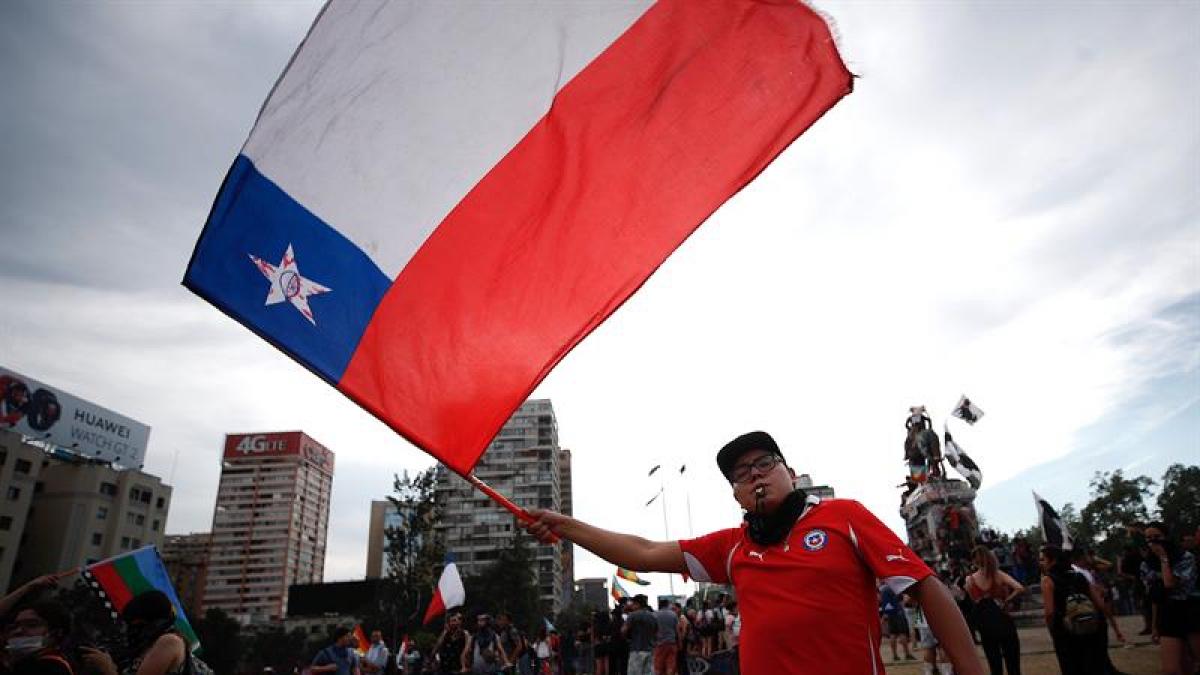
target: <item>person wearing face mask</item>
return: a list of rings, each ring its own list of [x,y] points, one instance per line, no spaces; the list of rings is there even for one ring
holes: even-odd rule
[[[717,453],[717,464],[745,513],[743,525],[685,541],[651,541],[641,537],[608,531],[555,512],[535,510],[525,529],[545,543],[555,535],[568,539],[614,564],[632,570],[685,574],[699,581],[733,584],[738,598],[742,624],[739,636],[740,673],[781,675],[821,674],[838,675],[867,675],[885,670],[879,653],[880,633],[876,613],[876,577],[898,592],[910,589],[959,675],[982,675],[982,669],[961,614],[948,590],[913,552],[857,501],[842,499],[822,500],[795,487],[796,475],[769,434],[759,431],[737,437]]]
[[[175,610],[169,598],[162,591],[150,590],[135,596],[121,610],[120,619],[124,625],[131,661],[120,670],[109,654],[98,649],[85,647],[81,648],[84,664],[101,675],[178,675],[186,671],[189,657],[186,642],[175,629]]]
[[[50,601],[37,601],[21,607],[5,628],[4,659],[0,671],[5,675],[73,675],[73,668],[58,647],[71,629],[71,618],[67,610],[58,603]]]

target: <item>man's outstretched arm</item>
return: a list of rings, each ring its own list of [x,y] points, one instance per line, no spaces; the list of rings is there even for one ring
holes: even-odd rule
[[[936,576],[930,575],[916,583],[914,595],[921,607],[932,631],[953,665],[955,673],[959,675],[983,675],[984,671],[981,663],[975,651],[973,642],[961,612],[949,591]]]
[[[551,534],[567,539],[614,564],[631,570],[645,572],[686,573],[687,569],[678,541],[652,541],[638,536],[605,530],[555,512],[532,509],[529,513],[535,518],[532,523],[521,525],[532,535],[544,543],[549,543]]]

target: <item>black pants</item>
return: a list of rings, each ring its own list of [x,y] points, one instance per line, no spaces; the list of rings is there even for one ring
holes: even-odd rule
[[[1051,634],[1056,655],[1062,675],[1093,675],[1107,673],[1107,653],[1104,649],[1099,635],[1085,636],[1076,636],[1068,634],[1063,631],[1052,631]]]
[[[1003,675],[1006,668],[1008,675],[1020,675],[1020,646],[1016,627],[1011,618],[992,599],[982,599],[975,607],[975,622],[980,632],[982,645],[989,667],[991,675]]]

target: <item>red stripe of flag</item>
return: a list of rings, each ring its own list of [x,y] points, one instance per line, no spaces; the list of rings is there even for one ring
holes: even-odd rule
[[[100,585],[116,611],[120,612],[133,596],[132,591],[121,576],[115,566],[110,563],[89,568],[89,571]]]
[[[469,472],[495,432],[557,362],[622,304],[696,227],[852,88],[825,22],[799,2],[664,0],[656,4],[560,92],[547,115],[452,211],[404,269],[379,306],[338,386],[343,392],[459,473]]]

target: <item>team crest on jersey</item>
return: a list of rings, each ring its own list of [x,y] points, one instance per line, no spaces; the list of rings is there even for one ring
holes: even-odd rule
[[[820,529],[814,529],[805,534],[803,540],[803,545],[806,550],[811,551],[818,551],[822,549],[826,546],[828,539],[826,532]]]

